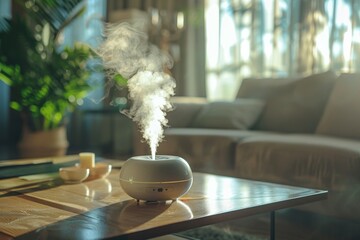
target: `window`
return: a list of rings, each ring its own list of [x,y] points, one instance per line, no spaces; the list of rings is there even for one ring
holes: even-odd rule
[[[360,69],[359,59],[360,2],[355,0],[310,0],[306,1],[290,0],[206,0],[205,8],[206,36],[207,41],[206,70],[207,95],[209,99],[233,99],[235,96],[242,79],[249,76],[260,77],[302,75],[325,71],[329,69],[340,72],[354,72]]]
[[[85,1],[86,5],[86,9],[85,13],[70,26],[65,29],[64,34],[63,41],[63,45],[72,45],[74,42],[79,41],[88,43],[91,47],[96,48],[101,43],[102,39],[102,34],[104,25],[104,21],[106,13],[106,1],[89,0]],[[92,85],[97,86],[96,90],[92,91],[87,98],[84,99],[84,104],[80,108],[86,108],[97,109],[102,107],[101,101],[104,97],[104,88],[99,86],[104,86],[104,76],[100,73],[95,73],[90,77],[89,81]]]

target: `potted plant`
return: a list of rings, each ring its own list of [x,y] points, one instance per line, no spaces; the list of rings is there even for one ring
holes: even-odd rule
[[[93,55],[91,48],[84,44],[76,44],[72,46],[61,46],[59,39],[64,28],[83,13],[85,6],[79,6],[81,0],[40,0],[24,1],[13,1],[13,7],[17,12],[12,19],[0,19],[0,80],[10,86],[10,108],[20,112],[23,123],[23,133],[19,145],[22,157],[39,157],[53,155],[61,155],[65,154],[68,144],[66,137],[65,121],[67,113],[73,111],[79,101],[83,99],[91,89],[87,81],[91,71],[87,65],[88,61]],[[49,151],[45,146],[52,143],[59,146],[51,146]],[[46,135],[50,135],[50,139],[45,139]],[[31,151],[26,153],[23,151]]]

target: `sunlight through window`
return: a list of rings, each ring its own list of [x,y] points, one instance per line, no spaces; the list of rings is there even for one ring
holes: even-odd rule
[[[359,11],[360,1],[332,0],[313,0],[303,1],[281,0],[263,0],[259,1],[251,0],[206,0],[205,11],[206,37],[206,49],[207,95],[209,100],[230,100],[235,98],[237,89],[243,79],[247,77],[265,77],[296,76],[332,70],[336,72],[354,72],[360,70],[360,62],[355,60],[359,58],[360,30]]]

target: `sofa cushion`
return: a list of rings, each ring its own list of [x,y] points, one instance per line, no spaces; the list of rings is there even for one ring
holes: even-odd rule
[[[234,101],[219,101],[211,102],[203,106],[201,110],[197,115],[193,122],[191,123],[191,127],[200,128],[208,128],[231,129],[247,129],[251,127],[255,122],[258,118],[262,110],[264,105],[264,101],[257,99],[237,99]]]
[[[332,94],[331,94],[323,115],[316,131],[317,134],[327,135],[347,138],[360,139],[360,74],[341,74],[335,84]]]
[[[194,128],[168,128],[164,130],[165,138],[165,142],[168,135],[169,136],[192,136],[192,135],[208,137],[208,138],[215,137],[225,137],[233,140],[237,142],[247,138],[250,137],[267,135],[274,136],[281,136],[281,134],[273,132],[263,131],[244,130],[222,129],[214,129]]]
[[[360,208],[358,208],[358,199],[360,199],[360,178],[359,174],[360,164],[360,142],[352,140],[308,134],[285,134],[271,135],[262,135],[250,136],[237,145],[236,150],[235,170],[237,177],[284,184],[291,185],[329,190],[329,195],[328,200],[305,206],[307,210],[321,212],[325,214],[336,215],[348,218],[359,219],[360,213]]]
[[[259,119],[258,123],[256,124],[255,129],[259,130],[285,132],[298,133],[314,133],[334,84],[336,76],[333,72],[329,71],[324,73],[314,74],[282,86],[282,91],[279,91],[277,95],[269,98],[262,114]]]
[[[299,79],[299,76],[297,79],[296,77],[292,78],[278,77],[280,78],[246,78],[242,80],[241,85],[237,94],[236,98],[253,98],[262,99],[266,100],[279,94],[281,94],[286,90],[286,86],[290,83],[295,81]]]
[[[203,171],[217,173],[224,173],[225,170],[233,169],[234,165],[234,155],[235,147],[238,142],[251,136],[258,136],[270,134],[272,135],[275,133],[244,130],[222,129],[187,128],[167,128],[164,132],[165,137],[158,147],[157,154],[170,155],[175,155],[180,156],[187,160],[193,171]],[[134,155],[149,155],[149,146],[144,142],[140,141],[141,135],[137,130],[134,134]]]
[[[163,141],[159,145],[157,149],[157,154],[166,155],[175,155],[184,158],[189,164],[193,171],[210,171],[216,169],[225,169],[232,168],[233,166],[234,153],[237,137],[233,130],[205,129],[179,128],[169,128],[165,130],[165,136]],[[134,155],[149,155],[149,148],[146,143],[137,140],[134,144]]]
[[[174,97],[171,99],[172,107],[173,105],[173,110],[167,113],[168,125],[171,127],[178,127],[182,128],[185,127],[189,127],[189,126],[194,119],[198,113],[207,102],[207,100],[203,98],[189,97]]]

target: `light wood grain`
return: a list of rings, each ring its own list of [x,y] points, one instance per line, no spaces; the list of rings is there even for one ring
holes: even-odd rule
[[[55,208],[35,202],[30,199],[23,198],[22,196],[6,196],[2,195],[0,198],[0,231],[11,236],[18,236],[33,230],[62,220],[76,215],[77,214]]]
[[[177,201],[160,202],[152,203],[142,202],[138,203],[123,191],[119,183],[119,169],[114,169],[106,179],[99,179],[72,185],[61,184],[52,186],[46,185],[35,189],[17,191],[18,196],[0,197],[0,211],[6,211],[7,217],[12,217],[12,211],[6,210],[6,206],[15,209],[21,205],[25,213],[36,206],[36,211],[31,214],[35,216],[43,216],[42,220],[35,225],[31,224],[17,226],[16,222],[12,222],[10,229],[5,223],[0,225],[0,231],[14,237],[25,232],[31,231],[24,236],[29,239],[56,236],[57,239],[89,239],[109,237],[121,237],[125,239],[144,239],[177,232],[192,228],[244,217],[256,214],[294,206],[320,200],[326,198],[326,191],[280,185],[199,173],[194,173],[194,183],[188,194]],[[19,223],[26,222],[28,216],[19,214],[13,213]],[[11,230],[21,226],[24,230],[18,231]]]
[[[67,155],[69,156],[53,157],[36,158],[24,159],[17,159],[2,161],[0,161],[0,167],[23,166],[21,165],[33,165],[47,163],[51,163],[56,164],[73,161],[79,159],[79,156],[77,155]]]

